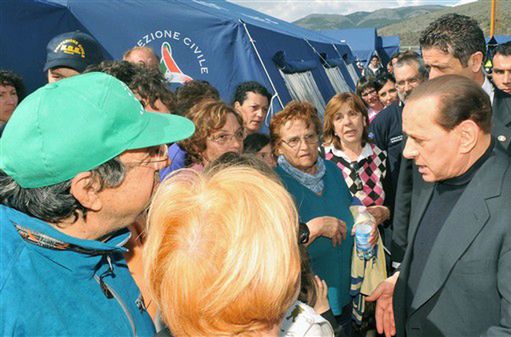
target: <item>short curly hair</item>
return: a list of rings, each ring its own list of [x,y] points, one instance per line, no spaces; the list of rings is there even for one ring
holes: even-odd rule
[[[486,55],[486,44],[484,34],[477,21],[470,17],[463,15],[452,13],[441,16],[433,22],[422,32],[419,40],[421,49],[437,48],[446,53],[453,55],[464,67],[468,67],[468,61],[471,55],[477,52],[482,52],[483,55]]]
[[[280,134],[282,126],[289,121],[294,121],[301,120],[305,122],[307,127],[313,126],[318,136],[320,136],[322,131],[321,121],[320,120],[316,108],[311,104],[307,102],[291,101],[286,105],[284,109],[276,114],[272,119],[270,123],[270,133],[272,150],[275,152],[282,139]]]
[[[18,97],[18,101],[20,101],[24,98],[25,94],[25,87],[23,83],[22,78],[17,74],[11,71],[7,70],[0,70],[0,85],[6,86],[10,86],[14,87],[15,90]]]
[[[242,128],[243,126],[243,121],[233,108],[221,101],[210,99],[206,99],[201,101],[189,110],[186,117],[193,121],[196,129],[192,137],[180,142],[180,146],[187,152],[188,160],[188,164],[193,163],[202,163],[202,153],[206,150],[207,144],[207,138],[216,131],[221,129],[225,124],[229,113],[233,114]]]

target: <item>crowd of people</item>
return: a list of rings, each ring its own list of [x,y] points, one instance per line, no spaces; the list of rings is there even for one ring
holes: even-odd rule
[[[432,22],[420,35],[420,54],[409,50],[396,53],[385,67],[374,54],[353,92],[338,93],[328,101],[322,120],[312,103],[292,101],[272,116],[267,116],[273,93],[257,81],[239,83],[228,102],[222,101],[217,89],[205,80],[189,80],[173,93],[160,70],[158,57],[148,47],[135,47],[125,52],[122,60],[104,60],[99,43],[89,35],[78,31],[61,34],[49,41],[44,69],[49,83],[26,97],[22,78],[10,70],[0,70],[0,218],[1,229],[0,326],[1,335],[152,336],[364,336],[371,328],[386,336],[511,336],[511,60],[511,42],[497,46],[492,54],[493,73],[484,73],[486,45],[482,30],[473,18],[449,13]],[[370,254],[361,253],[362,242],[358,230],[367,225]],[[261,132],[269,119],[269,134]]]

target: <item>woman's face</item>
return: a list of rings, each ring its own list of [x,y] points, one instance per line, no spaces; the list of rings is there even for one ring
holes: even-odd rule
[[[16,90],[13,86],[7,84],[5,85],[0,85],[0,121],[4,122],[8,121],[18,104],[18,96]]]
[[[394,101],[396,100],[398,95],[397,90],[395,87],[395,83],[389,80],[388,80],[384,86],[378,91],[378,95],[380,99],[384,106],[388,106],[389,105]]]
[[[367,87],[361,92],[361,96],[364,101],[369,107],[373,108],[381,104],[378,94],[378,92],[372,87]]]
[[[280,127],[279,133],[281,141],[278,143],[276,153],[284,156],[289,163],[294,167],[306,173],[313,174],[316,172],[316,168],[315,164],[318,157],[318,136],[312,123],[311,122],[308,128],[305,121],[301,120],[290,120]]]
[[[206,141],[206,148],[202,153],[203,164],[206,165],[210,162],[216,159],[226,152],[234,152],[240,155],[243,151],[243,144],[244,132],[236,117],[233,113],[227,113],[226,122],[222,128],[210,134]]]
[[[343,104],[340,110],[333,115],[333,121],[335,133],[340,139],[342,145],[357,144],[357,143],[361,144],[362,140],[363,132],[366,125],[365,119],[361,112],[355,110],[351,108],[349,104]]]
[[[276,162],[273,153],[272,154],[271,144],[268,144],[262,148],[256,154],[257,158],[258,157],[267,163],[270,167],[274,167],[276,166]]]

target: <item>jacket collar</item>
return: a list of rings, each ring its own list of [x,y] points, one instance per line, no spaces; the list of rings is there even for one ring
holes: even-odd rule
[[[14,229],[26,243],[27,248],[33,250],[67,269],[74,271],[82,270],[90,273],[105,255],[110,255],[116,253],[123,253],[129,251],[122,246],[127,242],[130,236],[129,231],[125,230],[115,233],[110,237],[104,241],[78,239],[65,234],[59,231],[49,224],[43,221],[13,209],[0,204],[2,214],[5,214],[7,222],[1,225],[12,225]]]

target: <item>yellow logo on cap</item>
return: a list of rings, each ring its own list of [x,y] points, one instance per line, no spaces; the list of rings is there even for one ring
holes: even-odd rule
[[[54,52],[62,52],[71,55],[79,55],[82,57],[80,58],[85,58],[85,52],[83,47],[77,40],[71,39],[65,39],[57,45],[57,46],[54,50]]]

